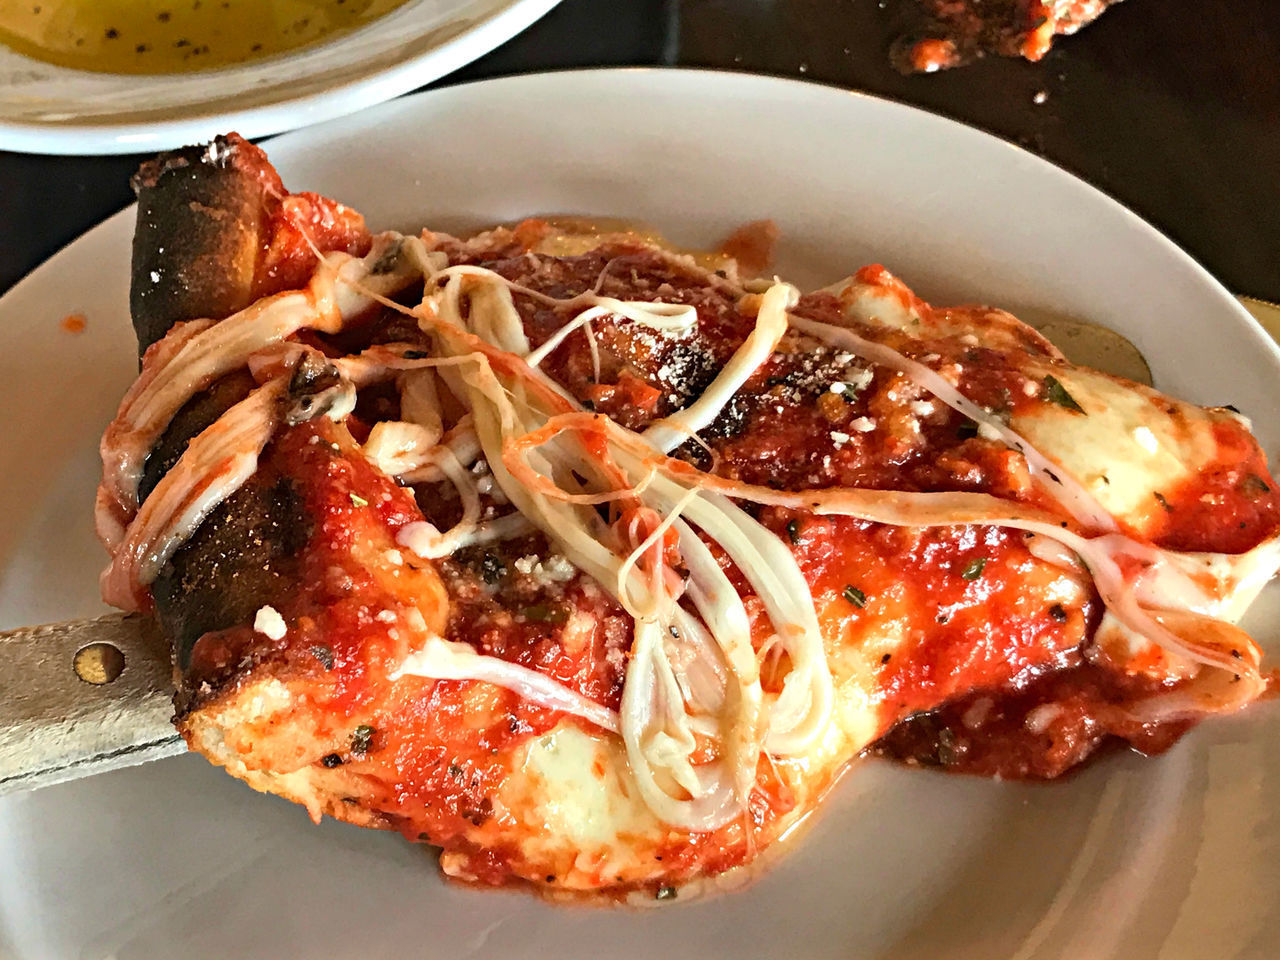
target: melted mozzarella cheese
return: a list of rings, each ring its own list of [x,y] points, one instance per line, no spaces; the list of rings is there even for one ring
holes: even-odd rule
[[[1025,365],[1028,374],[1038,380],[1051,373],[1084,410],[1084,415],[1053,403],[1034,404],[1012,417],[1011,426],[1078,479],[1105,510],[1141,531],[1150,529],[1162,510],[1154,494],[1176,488],[1212,464],[1218,450],[1213,427],[1223,417],[1209,410],[1167,398],[1153,390],[1083,368],[1043,364],[1029,359]]]

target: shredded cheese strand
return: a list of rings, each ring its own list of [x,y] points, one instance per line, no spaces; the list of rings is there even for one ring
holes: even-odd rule
[[[125,610],[136,611],[142,607],[141,591],[155,580],[159,570],[215,507],[243,485],[256,472],[258,456],[276,428],[279,402],[287,381],[278,379],[258,389],[228,410],[215,425],[192,439],[176,463],[160,480],[127,529],[122,543],[114,550],[111,562],[100,578],[104,601]]]
[[[438,465],[457,490],[463,505],[463,516],[455,526],[442,533],[427,521],[412,522],[404,526],[397,535],[397,542],[424,559],[436,559],[452,555],[475,533],[481,514],[481,505],[474,478],[468,470],[448,448],[442,448],[442,454]]]
[[[535,350],[528,352],[525,358],[530,367],[536,367],[572,333],[581,327],[589,330],[592,320],[613,316],[618,316],[657,330],[683,332],[692,329],[697,320],[696,308],[690,305],[643,301],[624,301],[597,295],[583,295],[590,298],[592,305],[560,328]],[[588,336],[597,381],[599,377],[599,357],[593,339]]]
[[[722,764],[691,766],[688,759],[694,748],[693,731],[698,722],[684,707],[680,686],[664,643],[645,641],[646,633],[659,638],[680,615],[657,566],[651,579],[634,570],[626,580],[626,603],[639,613],[623,691],[622,734],[637,785],[651,810],[666,822],[692,829],[711,830],[741,814],[742,807],[737,785],[753,781],[758,754],[749,757],[749,775],[735,775]],[[489,361],[461,375],[472,391],[470,404],[481,441],[495,478],[515,506],[535,523],[573,563],[613,593],[618,587],[619,569],[626,559],[620,548],[605,546],[612,536],[589,507],[539,493],[537,487],[520,483],[512,474],[503,448],[549,414],[545,408],[522,407],[534,423],[523,422],[515,404],[526,386],[537,386],[539,374],[520,361],[508,359],[509,369],[524,369],[530,382],[503,387]],[[458,340],[458,326],[442,322],[446,314],[427,311],[429,327],[447,353],[474,349],[476,345],[468,339]],[[525,451],[520,455],[541,461],[537,467],[548,478],[558,470],[544,455],[553,451],[565,455],[567,447],[546,445],[542,456]],[[553,389],[543,389],[544,402],[565,411],[576,407]],[[565,465],[593,475],[592,465],[571,456]],[[622,476],[612,482],[630,489],[647,471],[633,480]],[[682,797],[671,791],[679,789],[690,795]],[[642,611],[659,611],[651,619]]]
[[[326,256],[305,291],[286,292],[263,299],[219,322],[205,325],[192,336],[186,334],[194,328],[184,327],[177,335],[183,342],[172,356],[165,356],[138,391],[127,395],[103,439],[104,483],[126,509],[136,509],[144,460],[179,409],[197,392],[228,373],[245,365],[252,354],[286,340],[304,327],[337,333],[345,321],[376,303],[372,297],[356,288],[367,284],[379,293],[400,290],[414,278],[406,267],[380,274],[373,272],[381,254],[376,251],[360,262],[340,252]]]
[[[572,690],[542,673],[499,658],[479,654],[468,644],[446,640],[437,636],[429,636],[421,647],[407,656],[387,678],[394,681],[406,676],[415,676],[438,680],[457,680],[485,682],[510,690],[528,701],[581,718],[611,733],[619,733],[618,716],[615,712]]]
[[[769,358],[788,329],[787,308],[796,296],[795,287],[777,282],[761,297],[755,327],[701,396],[691,404],[649,426],[642,435],[648,442],[665,453],[674,449],[691,436],[712,423],[732,398]]]

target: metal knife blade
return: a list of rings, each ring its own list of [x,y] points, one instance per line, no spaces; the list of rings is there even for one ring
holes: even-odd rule
[[[109,615],[101,618],[26,628],[0,633],[0,794],[35,788],[181,753],[186,747],[172,725],[173,675],[168,646],[152,618],[130,615]]]

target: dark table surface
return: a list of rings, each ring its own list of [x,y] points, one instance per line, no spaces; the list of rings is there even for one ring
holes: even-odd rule
[[[519,72],[591,65],[648,64],[705,66],[800,77],[909,102],[986,129],[1048,158],[1081,176],[1152,221],[1235,291],[1280,302],[1280,0],[1127,0],[1077,36],[1062,39],[1040,64],[992,58],[958,70],[927,76],[901,76],[890,67],[886,51],[901,25],[901,7],[915,0],[568,0],[521,36],[451,77],[445,84]],[[7,288],[54,251],[131,200],[127,182],[140,157],[54,158],[0,152],[0,292]]]

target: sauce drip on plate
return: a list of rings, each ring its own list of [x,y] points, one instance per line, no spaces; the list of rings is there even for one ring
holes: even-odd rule
[[[189,72],[232,65],[294,50],[358,27],[404,4],[407,0],[0,0],[0,42],[25,55],[66,67],[98,72],[149,74]]]

